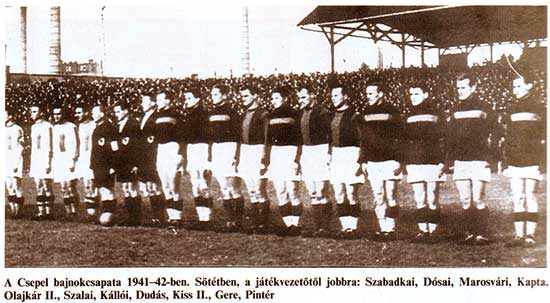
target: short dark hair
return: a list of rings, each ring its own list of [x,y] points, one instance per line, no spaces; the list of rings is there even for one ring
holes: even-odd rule
[[[116,102],[113,106],[113,108],[118,106],[123,110],[129,110],[130,108],[129,103],[121,101]]]
[[[272,89],[271,93],[278,93],[284,98],[288,98],[290,93],[288,87],[284,86],[279,86]]]
[[[331,90],[338,88],[342,88],[341,89],[343,95],[348,95],[349,97],[349,90],[347,86],[343,83],[339,81],[335,80],[329,80],[329,81],[328,85]]]
[[[251,84],[243,84],[245,85],[241,85],[241,88],[240,86],[239,91],[242,91],[249,90],[250,93],[254,95],[256,95],[258,94],[258,90],[256,86]]]
[[[218,89],[222,95],[227,95],[229,92],[230,91],[229,86],[228,86],[224,84],[216,84],[212,86],[212,89]]]
[[[473,73],[462,73],[457,77],[457,81],[462,81],[468,79],[469,81],[469,85],[472,86],[476,85],[478,81],[477,76]]]
[[[380,81],[378,80],[372,80],[368,82],[367,83],[365,87],[373,86],[377,87],[377,91],[379,92],[383,92],[381,93],[386,94],[387,92],[386,86]]]
[[[426,82],[422,81],[418,81],[411,83],[409,86],[409,88],[419,88],[425,93],[430,93],[429,87],[428,86]]]
[[[196,87],[192,87],[194,88],[187,88],[182,91],[185,93],[192,93],[195,98],[202,99],[202,94],[200,89]]]

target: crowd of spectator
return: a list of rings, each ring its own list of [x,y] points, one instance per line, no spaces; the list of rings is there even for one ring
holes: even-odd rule
[[[47,113],[52,104],[61,102],[70,118],[77,104],[91,105],[99,103],[111,106],[118,101],[125,101],[130,103],[136,116],[140,114],[139,106],[142,93],[154,93],[166,89],[176,102],[176,108],[184,114],[182,92],[187,88],[199,88],[208,105],[209,99],[209,88],[216,83],[223,83],[231,87],[230,98],[239,107],[239,88],[246,84],[251,84],[257,87],[261,103],[269,109],[271,88],[283,85],[293,88],[306,84],[315,92],[319,101],[331,107],[329,82],[335,80],[349,87],[352,102],[359,111],[365,104],[365,87],[368,82],[374,80],[384,83],[388,90],[387,99],[406,112],[409,103],[408,90],[410,83],[423,82],[427,84],[432,97],[444,111],[448,111],[456,99],[455,79],[461,72],[471,72],[477,75],[479,81],[477,90],[480,97],[491,105],[493,109],[499,112],[506,111],[507,105],[514,101],[511,83],[516,74],[507,63],[499,63],[471,67],[465,70],[445,70],[438,68],[419,68],[415,67],[365,70],[333,74],[323,73],[301,74],[279,74],[267,76],[252,76],[200,79],[193,77],[180,79],[170,78],[163,79],[111,78],[104,77],[86,78],[76,76],[38,81],[26,80],[8,80],[6,87],[6,108],[13,110],[16,121],[27,126],[30,122],[29,110],[30,104],[37,102],[44,105]],[[541,102],[545,102],[546,82],[546,69],[515,67],[519,72],[528,74],[535,82],[533,93],[540,95]]]

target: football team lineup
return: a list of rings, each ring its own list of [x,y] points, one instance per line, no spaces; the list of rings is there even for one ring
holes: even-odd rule
[[[188,228],[195,230],[212,230],[211,217],[214,204],[210,187],[213,176],[219,182],[226,221],[221,231],[294,236],[302,234],[301,218],[304,205],[299,193],[302,181],[309,195],[314,230],[309,236],[355,239],[363,236],[356,231],[361,210],[358,192],[360,184],[369,181],[378,226],[371,238],[383,242],[395,240],[395,231],[400,208],[396,190],[406,171],[406,182],[411,185],[416,208],[414,215],[419,231],[412,241],[420,243],[438,242],[442,239],[436,232],[441,221],[439,197],[440,186],[451,174],[459,193],[463,233],[462,244],[484,245],[491,242],[487,234],[488,207],[484,197],[485,188],[491,179],[490,161],[498,149],[500,165],[504,164],[504,175],[510,178],[511,197],[514,202],[514,227],[516,235],[509,246],[534,246],[539,204],[534,194],[538,181],[542,180],[541,167],[545,152],[544,105],[531,94],[534,80],[517,74],[510,85],[517,101],[504,116],[497,116],[475,93],[479,82],[474,73],[463,73],[456,80],[457,102],[446,117],[430,96],[430,91],[424,82],[409,84],[410,111],[404,115],[387,100],[388,89],[382,82],[372,79],[365,85],[366,107],[360,111],[351,106],[349,86],[334,78],[328,82],[333,111],[318,103],[310,85],[271,87],[271,112],[260,107],[257,88],[252,84],[245,84],[237,89],[245,113],[239,114],[227,99],[231,89],[225,84],[214,84],[210,89],[211,110],[202,105],[206,95],[195,87],[181,90],[186,115],[182,117],[174,108],[174,94],[168,91],[143,92],[141,98],[143,117],[139,120],[130,117],[130,103],[119,101],[109,109],[103,104],[88,106],[76,103],[74,113],[77,123],[70,122],[62,104],[56,102],[51,107],[53,125],[48,121],[43,104],[31,104],[30,176],[35,182],[37,214],[32,218],[39,221],[52,219],[53,183],[60,183],[67,218],[76,218],[79,199],[78,179],[82,180],[84,203],[89,220],[104,225],[142,226],[142,201],[149,199],[152,218],[146,225],[166,226],[169,232],[177,234],[182,224],[183,195],[179,187],[182,174],[188,175],[198,221]],[[12,217],[17,218],[23,200],[21,186],[24,134],[13,118],[13,110],[8,108],[8,159],[7,182],[9,207]],[[270,226],[271,209],[267,189],[267,179],[272,182],[278,201],[278,212],[285,226]],[[114,190],[115,182],[121,186],[126,220],[116,220],[117,199]],[[339,233],[332,233],[329,224],[331,216],[337,217],[341,227]],[[291,94],[298,96],[299,110],[290,107]],[[333,213],[330,191],[334,191],[336,214]],[[107,118],[108,109],[114,114],[114,123]],[[246,189],[249,202],[245,210]]]

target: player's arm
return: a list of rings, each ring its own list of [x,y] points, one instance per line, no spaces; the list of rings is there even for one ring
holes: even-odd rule
[[[49,149],[47,151],[48,155],[48,161],[47,172],[49,173],[51,170],[52,161],[53,157],[53,127],[50,125],[47,126],[48,139],[47,137],[48,144],[47,148]]]
[[[20,127],[17,131],[17,135],[16,142],[17,142],[16,146],[17,160],[17,164],[14,169],[14,172],[17,172],[17,168],[21,165],[23,161],[24,141],[24,135],[23,131]]]

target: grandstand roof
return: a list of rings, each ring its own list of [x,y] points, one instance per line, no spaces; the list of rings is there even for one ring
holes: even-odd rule
[[[383,24],[393,29],[392,34],[398,32],[412,35],[421,40],[432,44],[436,47],[440,48],[510,41],[522,41],[547,38],[547,6],[318,6],[297,25],[305,29],[306,25],[317,25],[322,28],[351,29],[350,25],[359,23],[368,24]],[[360,31],[369,31],[373,28],[354,28]]]

